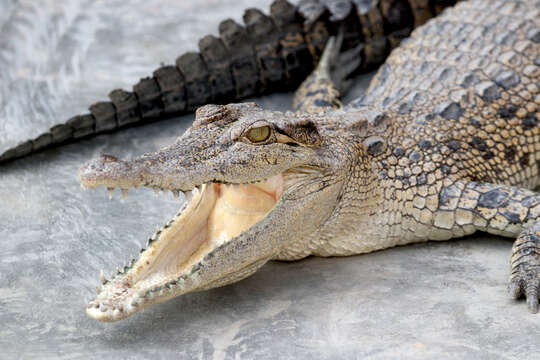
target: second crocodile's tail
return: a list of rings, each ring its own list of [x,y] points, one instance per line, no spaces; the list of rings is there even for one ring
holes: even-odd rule
[[[344,36],[343,51],[363,44],[362,59],[357,72],[368,70],[382,63],[390,51],[416,27],[423,23],[446,7],[453,4],[457,0],[302,0],[296,7],[284,0],[275,0],[271,6],[269,16],[256,9],[247,9],[243,15],[244,27],[229,19],[219,24],[219,37],[208,35],[199,40],[199,52],[188,52],[177,58],[176,64],[163,66],[153,72],[153,76],[140,79],[131,92],[120,89],[113,90],[109,95],[110,101],[97,102],[89,107],[89,113],[75,116],[64,123],[53,126],[50,130],[34,139],[23,142],[0,155],[0,164],[51,147],[125,127],[180,115],[190,112],[202,105],[210,103],[224,103],[266,93],[294,89],[312,71],[322,53],[328,38],[342,28]]]

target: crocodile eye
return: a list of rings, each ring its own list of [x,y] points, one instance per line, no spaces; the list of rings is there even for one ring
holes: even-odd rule
[[[271,131],[270,126],[263,126],[259,127],[256,127],[251,129],[247,132],[246,136],[251,142],[256,143],[262,142],[266,140],[270,137]]]

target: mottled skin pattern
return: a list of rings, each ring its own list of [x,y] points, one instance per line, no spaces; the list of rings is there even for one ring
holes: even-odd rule
[[[393,52],[375,77],[365,95],[343,109],[333,110],[340,103],[325,61],[300,89],[295,101],[298,112],[284,114],[262,110],[252,105],[231,105],[219,108],[202,108],[193,127],[171,147],[132,161],[113,160],[110,164],[99,158],[82,169],[82,184],[127,187],[141,185],[186,191],[199,184],[210,182],[246,183],[282,173],[286,184],[282,199],[263,220],[229,243],[215,256],[210,277],[206,262],[198,264],[199,277],[197,283],[159,296],[163,299],[236,281],[252,273],[269,259],[296,260],[310,255],[341,256],[364,253],[399,245],[431,240],[448,240],[481,231],[517,239],[513,248],[510,293],[516,298],[525,296],[531,312],[537,312],[540,283],[540,195],[530,190],[540,184],[540,0],[472,0],[457,5],[413,32],[412,36]],[[245,133],[263,119],[279,134],[284,134],[293,141],[275,139],[261,144],[250,144],[238,137],[231,143],[227,134]],[[193,168],[192,157],[206,166]],[[228,263],[227,271],[221,270],[219,263]],[[221,154],[230,156],[221,162]]]

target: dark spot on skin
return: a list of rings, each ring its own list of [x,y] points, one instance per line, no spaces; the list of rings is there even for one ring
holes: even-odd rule
[[[402,184],[405,186],[409,185],[409,178],[405,177],[402,179]]]
[[[381,170],[379,173],[379,176],[383,179],[387,179],[388,177],[387,172],[385,170]]]
[[[426,175],[422,173],[422,174],[417,177],[417,183],[418,185],[422,185],[426,184],[427,180],[427,179]]]
[[[463,114],[463,110],[460,105],[456,102],[451,102],[453,103],[444,103],[437,105],[436,110],[437,113],[446,119],[452,120],[456,120]]]
[[[441,189],[439,196],[439,205],[441,206],[445,206],[449,204],[450,199],[455,198],[460,196],[461,192],[461,191],[458,187],[454,186],[448,186],[450,187],[445,187]]]
[[[503,206],[508,197],[508,194],[498,189],[495,189],[480,195],[478,202],[478,206],[492,209],[497,208]]]
[[[481,121],[473,117],[472,116],[469,120],[469,123],[472,125],[476,127],[480,127],[481,125]]]
[[[422,114],[417,117],[415,122],[419,125],[425,125],[436,117],[435,116],[434,114]]]
[[[473,137],[472,141],[468,144],[472,147],[477,149],[482,152],[487,150],[487,146],[484,141],[484,140],[478,137]]]
[[[519,160],[521,166],[524,167],[528,166],[529,165],[529,161],[530,153],[524,153],[522,157]]]
[[[409,154],[409,159],[413,162],[419,162],[417,161],[421,160],[422,156],[419,152],[415,151],[414,151]]]
[[[315,99],[313,103],[315,106],[324,107],[330,107],[331,105],[328,101],[320,99]]]
[[[476,85],[474,89],[476,93],[480,96],[486,101],[492,101],[496,100],[500,97],[500,93],[498,88],[496,84],[487,80]]]
[[[462,86],[465,87],[469,87],[478,83],[479,81],[478,77],[474,74],[467,74],[463,79],[461,83]]]
[[[528,113],[526,117],[523,119],[522,124],[524,129],[530,129],[536,126],[537,125],[537,121],[536,116],[534,113]]]
[[[378,136],[371,136],[366,139],[363,142],[366,147],[369,154],[372,155],[376,155],[381,154],[384,148],[384,139]]]
[[[424,139],[419,142],[420,149],[426,150],[432,147],[432,144],[430,140]]]
[[[398,110],[399,114],[406,114],[410,112],[411,110],[411,105],[408,103],[401,103]]]
[[[461,147],[461,143],[459,141],[453,140],[449,142],[448,145],[449,148],[455,151],[459,150]]]
[[[509,89],[515,86],[520,82],[520,78],[518,74],[515,72],[511,70],[507,70],[500,73],[500,74],[496,76],[495,81],[497,84],[505,89]]]
[[[317,89],[319,90],[311,91],[310,91],[306,93],[306,97],[310,97],[318,94],[325,94],[327,92],[326,89]]]
[[[526,38],[536,43],[539,43],[540,41],[540,28],[533,28],[526,32]]]
[[[505,154],[505,159],[511,161],[509,160],[513,160],[516,154],[516,149],[514,145],[511,145],[507,147],[504,152]]]
[[[404,149],[400,147],[396,147],[396,149],[395,147],[393,153],[396,157],[400,158],[399,157],[403,156],[405,152],[404,153]]]
[[[483,159],[488,160],[493,158],[494,156],[493,152],[492,152],[489,150],[487,151],[482,155]]]
[[[503,108],[500,108],[498,112],[498,115],[504,119],[508,119],[513,117],[515,114],[517,110],[517,108],[515,105],[511,104],[510,104]]]
[[[386,120],[388,120],[385,113],[381,112],[367,112],[365,115],[369,123],[374,125],[375,126],[379,126],[383,124]]]
[[[524,198],[521,202],[521,205],[527,208],[530,208],[535,206],[538,204],[538,200],[537,196],[534,195],[529,197]]]
[[[441,166],[441,170],[444,175],[449,175],[451,171],[451,169],[448,165],[444,164]]]
[[[521,222],[519,214],[513,213],[507,210],[503,211],[499,213],[506,218],[509,222],[513,224],[517,224],[521,223]]]

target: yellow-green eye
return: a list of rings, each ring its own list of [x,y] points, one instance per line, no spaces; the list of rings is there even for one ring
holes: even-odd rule
[[[249,140],[254,143],[261,142],[262,142],[268,139],[271,133],[271,130],[269,126],[263,126],[259,127],[253,128],[248,131],[246,135]]]

